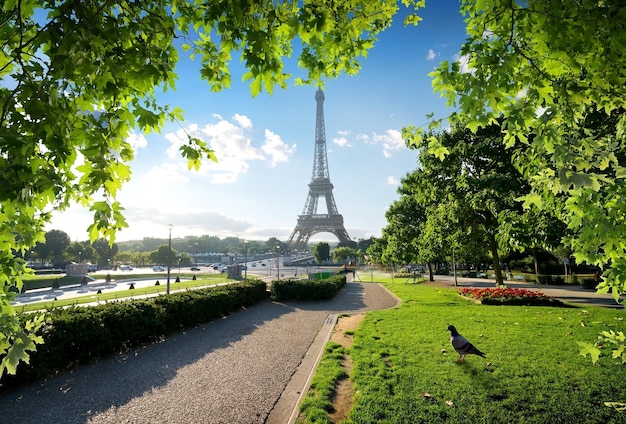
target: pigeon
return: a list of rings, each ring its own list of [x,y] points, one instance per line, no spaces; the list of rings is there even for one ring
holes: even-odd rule
[[[470,342],[461,335],[459,334],[457,330],[453,325],[449,325],[447,329],[450,333],[450,337],[451,343],[455,350],[460,356],[455,362],[459,362],[464,360],[466,355],[471,354],[477,355],[486,358],[485,354],[479,350]]]

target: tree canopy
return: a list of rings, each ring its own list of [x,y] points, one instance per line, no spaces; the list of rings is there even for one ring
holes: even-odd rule
[[[269,0],[256,0],[244,2],[185,0],[116,1],[104,0],[61,2],[47,0],[7,0],[0,7],[0,166],[3,170],[0,176],[0,276],[3,288],[0,303],[0,375],[6,370],[12,372],[36,339],[24,333],[10,304],[9,286],[22,286],[20,276],[24,271],[20,257],[38,241],[43,241],[44,227],[54,211],[63,210],[74,202],[89,206],[95,218],[88,231],[92,241],[102,237],[112,242],[117,230],[126,226],[122,207],[116,199],[121,186],[131,178],[129,165],[134,153],[128,139],[135,132],[146,133],[159,130],[167,120],[182,120],[182,110],[157,102],[157,92],[175,89],[178,46],[201,61],[200,77],[215,91],[230,87],[230,61],[240,59],[247,70],[243,78],[250,83],[252,96],[264,90],[271,93],[275,86],[285,88],[290,77],[297,83],[319,83],[343,73],[354,74],[360,69],[359,61],[375,43],[377,34],[389,26],[399,6],[394,2],[379,0],[338,0],[331,6],[318,0],[276,2]],[[189,168],[198,168],[202,159],[217,160],[204,141],[189,136],[187,143],[180,148],[180,154],[187,159]],[[296,53],[304,75],[296,78],[284,71],[284,61]],[[422,6],[424,0],[402,0],[405,5]]]
[[[387,240],[385,254],[394,258],[399,263],[425,262],[429,264],[442,260],[446,257],[471,263],[481,263],[490,256],[496,276],[496,285],[504,284],[500,266],[501,256],[515,249],[522,250],[536,246],[544,247],[539,237],[530,237],[525,234],[535,231],[525,225],[538,217],[531,211],[524,211],[518,199],[529,192],[530,187],[521,174],[512,164],[512,160],[520,146],[505,150],[501,145],[503,135],[500,125],[496,123],[479,129],[474,133],[464,127],[454,127],[446,131],[432,135],[447,152],[441,160],[429,153],[429,142],[425,140],[419,146],[419,167],[402,179],[399,189],[400,199],[392,204],[387,213],[388,224],[383,233]]]
[[[334,263],[343,262],[354,261],[355,265],[360,259],[363,256],[361,251],[350,247],[344,246],[339,246],[333,250],[332,257]]]
[[[510,146],[518,141],[526,144],[525,152],[519,155],[515,163],[532,186],[532,190],[525,198],[525,207],[549,208],[555,194],[564,196],[562,216],[572,234],[569,243],[577,261],[611,268],[605,272],[605,283],[616,288],[613,292],[616,299],[626,287],[626,241],[623,236],[626,230],[625,207],[621,200],[626,195],[624,150],[626,91],[626,9],[620,1],[568,0],[547,2],[542,0],[517,1],[485,0],[480,2],[462,0],[461,11],[466,18],[467,38],[460,52],[460,60],[453,63],[444,62],[432,73],[434,90],[442,95],[456,112],[447,118],[452,125],[463,125],[474,131],[503,118],[504,146]],[[427,132],[408,126],[404,132],[406,138],[418,144]],[[431,153],[440,157],[447,153],[447,149],[432,137],[429,144]],[[602,121],[613,120],[613,127],[597,126],[591,121],[603,114]],[[444,121],[433,121],[435,126]]]
[[[330,259],[330,245],[325,242],[319,242],[313,246],[312,252],[316,262],[318,263],[318,265],[329,259]]]

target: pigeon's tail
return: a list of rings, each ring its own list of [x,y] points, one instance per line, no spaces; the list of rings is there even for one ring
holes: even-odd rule
[[[479,356],[486,358],[486,354],[482,352],[471,343],[467,342],[466,344],[462,346],[457,349],[457,352],[462,355],[466,355],[471,354]]]
[[[482,352],[478,349],[472,345],[470,350],[468,353],[483,357],[484,358],[486,358],[486,354]]]

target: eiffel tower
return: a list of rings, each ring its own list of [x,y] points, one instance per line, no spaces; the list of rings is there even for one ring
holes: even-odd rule
[[[348,244],[351,240],[343,224],[343,217],[339,213],[332,193],[333,185],[330,180],[327,158],[323,104],[325,98],[322,90],[318,89],[315,96],[317,105],[316,118],[315,148],[312,178],[307,199],[302,214],[298,216],[297,224],[290,236],[287,243],[291,249],[306,250],[308,242],[311,236],[317,233],[328,232],[334,234],[341,243]],[[327,210],[326,214],[317,214],[318,201],[320,197],[325,198]]]

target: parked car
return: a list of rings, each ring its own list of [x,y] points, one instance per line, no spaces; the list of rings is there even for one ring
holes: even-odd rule
[[[193,266],[189,269],[192,271],[200,271],[200,268],[196,266]]]
[[[120,265],[119,269],[122,271],[132,271],[133,269],[134,268],[130,265]]]
[[[166,268],[162,266],[153,266],[153,268],[152,268],[154,272],[165,272],[166,270]]]

